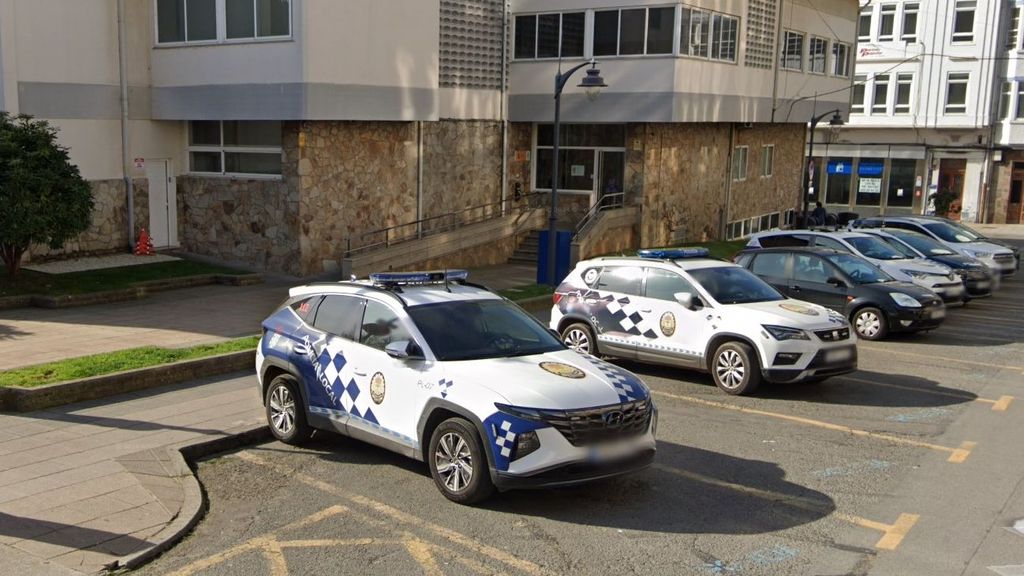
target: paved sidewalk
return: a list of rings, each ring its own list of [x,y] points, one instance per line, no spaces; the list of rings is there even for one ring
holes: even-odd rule
[[[177,451],[180,446],[217,439],[264,424],[263,413],[253,374],[236,375],[21,415],[0,414],[0,574],[58,574],[91,573],[158,544],[186,527],[200,508],[203,500],[197,481]]]

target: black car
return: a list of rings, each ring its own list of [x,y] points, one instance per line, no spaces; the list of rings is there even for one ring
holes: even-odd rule
[[[968,295],[972,297],[989,296],[999,279],[982,262],[974,258],[956,253],[932,238],[913,231],[896,228],[873,228],[859,230],[865,233],[876,235],[906,255],[930,260],[946,266],[962,277]]]
[[[878,340],[893,332],[917,332],[935,329],[943,322],[947,310],[941,299],[932,291],[909,283],[897,281],[861,257],[849,253],[823,248],[784,247],[755,250],[739,254],[737,262],[791,298],[807,301],[833,309],[848,317],[859,337],[869,340]]]

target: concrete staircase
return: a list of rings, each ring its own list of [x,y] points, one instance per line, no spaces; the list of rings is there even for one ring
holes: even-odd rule
[[[519,243],[508,261],[509,264],[527,264],[536,265],[538,260],[539,240],[540,230],[531,230]]]

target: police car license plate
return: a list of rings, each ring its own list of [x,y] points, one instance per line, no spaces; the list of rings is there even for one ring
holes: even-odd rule
[[[829,363],[846,361],[852,358],[852,350],[847,347],[845,348],[839,348],[826,351],[825,356],[825,361]]]
[[[943,308],[936,308],[938,309],[931,310],[929,314],[930,318],[934,319],[938,319],[946,317],[946,310]]]
[[[631,443],[623,442],[607,443],[597,444],[590,447],[588,458],[591,463],[601,463],[625,459],[634,452],[635,448]]]

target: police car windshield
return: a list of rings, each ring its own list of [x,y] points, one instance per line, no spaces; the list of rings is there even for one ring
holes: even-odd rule
[[[514,305],[500,300],[486,300],[468,301],[464,300],[411,306],[406,310],[426,340],[428,345],[438,360],[451,361],[532,355],[565,349],[563,345],[543,325]]]
[[[824,257],[836,265],[852,279],[856,284],[868,284],[888,282],[893,281],[893,278],[881,270],[859,257],[851,254],[829,254]]]
[[[718,302],[722,304],[738,304],[782,300],[783,296],[771,286],[744,268],[731,267],[716,267],[692,269],[687,272]]]
[[[913,233],[895,233],[896,237],[903,241],[917,250],[924,254],[932,256],[951,255],[955,253],[940,243],[929,237]]]
[[[845,239],[846,241],[865,257],[880,260],[895,260],[906,259],[909,258],[893,248],[888,244],[878,238],[870,236],[852,236]]]
[[[937,236],[943,241],[955,243],[967,243],[976,241],[980,239],[979,237],[969,231],[953,226],[944,222],[933,222],[922,225],[928,230]]]

